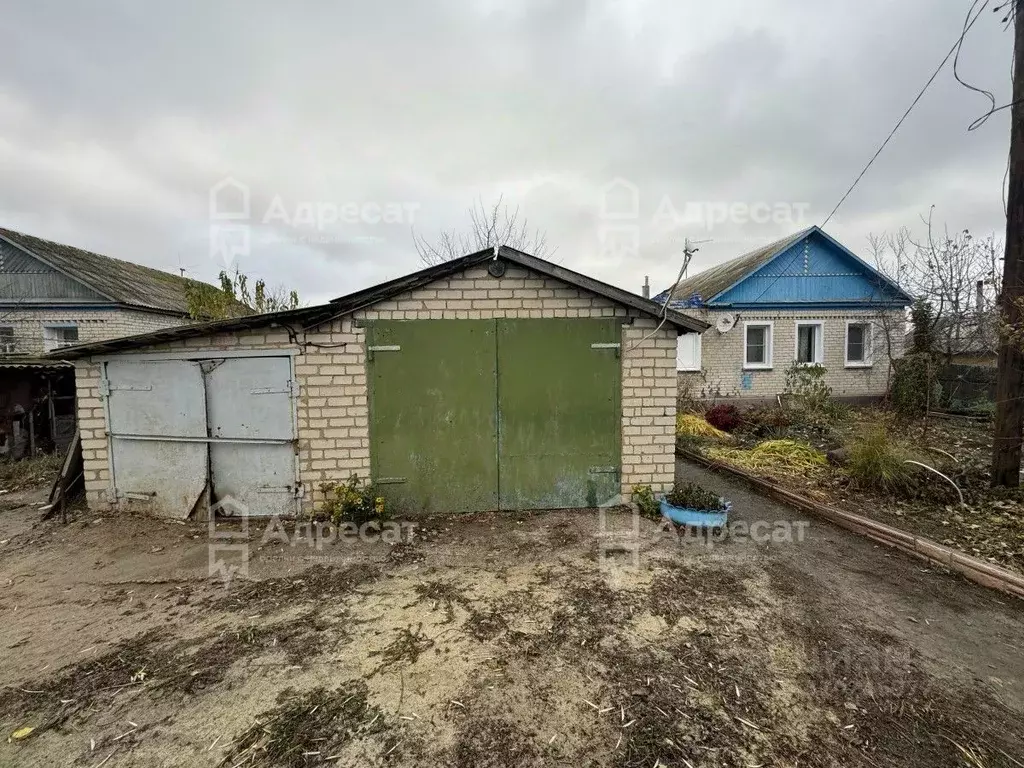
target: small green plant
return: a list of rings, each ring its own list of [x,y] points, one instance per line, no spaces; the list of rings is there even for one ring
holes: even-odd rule
[[[660,508],[650,485],[635,485],[632,489],[633,500],[636,504],[641,514],[646,517],[654,519],[660,518]]]
[[[360,525],[371,520],[381,520],[386,518],[386,511],[382,497],[377,496],[375,487],[371,483],[360,478],[357,474],[353,474],[346,483],[328,482],[319,486],[325,497],[323,505],[313,513],[316,519],[330,519],[333,523],[350,522]]]
[[[801,420],[808,423],[827,423],[837,421],[845,415],[846,410],[832,399],[832,389],[826,382],[827,368],[819,364],[803,364],[795,361],[787,370],[785,375],[784,394],[790,403],[795,415]]]
[[[913,477],[910,466],[905,463],[908,457],[908,452],[892,439],[884,426],[879,425],[864,433],[848,447],[848,461],[846,469],[854,486],[883,492],[904,494],[911,490]]]
[[[671,493],[666,496],[666,501],[674,507],[705,511],[718,511],[724,508],[722,500],[718,495],[692,482],[688,482],[680,486],[676,486]]]

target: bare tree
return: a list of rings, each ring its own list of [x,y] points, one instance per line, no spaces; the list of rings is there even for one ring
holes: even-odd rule
[[[1002,246],[993,235],[977,239],[968,230],[935,232],[930,214],[921,218],[926,227],[925,239],[917,239],[909,228],[904,227],[891,234],[869,235],[869,241],[878,270],[912,296],[930,303],[934,311],[931,332],[939,353],[949,357],[958,352],[970,350],[996,350],[999,346],[997,305],[1001,284],[999,262]]]
[[[505,204],[502,196],[488,208],[480,198],[468,211],[470,223],[468,230],[454,229],[440,232],[435,239],[429,240],[412,231],[414,244],[422,262],[429,266],[447,261],[491,247],[505,245],[541,258],[549,258],[555,251],[548,245],[545,233],[537,229],[531,229],[526,218],[520,216],[519,208],[511,209]]]

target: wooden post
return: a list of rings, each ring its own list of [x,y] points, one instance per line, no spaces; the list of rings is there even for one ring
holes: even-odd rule
[[[1023,327],[1020,302],[1024,300],[1024,18],[1020,12],[1020,0],[1015,0],[1012,7],[1014,22],[1013,92],[1012,97],[1010,152],[1008,176],[1006,236],[1002,291],[999,302],[1003,322],[1015,330]],[[996,405],[991,472],[991,485],[1016,487],[1020,484],[1021,440],[1024,418],[1024,355],[1019,342],[1013,343],[1004,336],[999,349],[996,389]]]

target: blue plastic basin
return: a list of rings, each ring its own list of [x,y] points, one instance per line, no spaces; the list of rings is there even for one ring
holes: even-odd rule
[[[700,528],[722,528],[727,524],[728,514],[731,509],[731,503],[726,501],[723,510],[714,512],[710,511],[676,507],[661,499],[660,506],[661,514],[677,524]]]

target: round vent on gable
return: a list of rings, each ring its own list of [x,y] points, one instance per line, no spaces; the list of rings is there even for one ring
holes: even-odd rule
[[[506,269],[506,265],[503,261],[497,260],[492,260],[488,266],[488,273],[492,276],[498,278],[502,277],[505,273]]]

